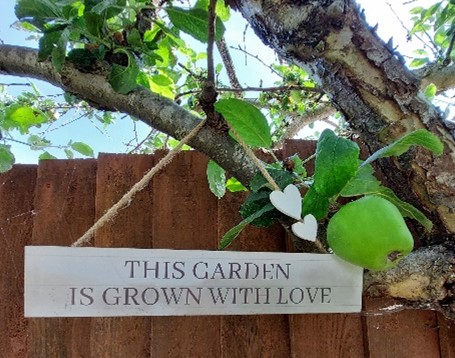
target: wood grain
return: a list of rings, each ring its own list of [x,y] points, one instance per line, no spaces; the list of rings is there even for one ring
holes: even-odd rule
[[[48,160],[40,162],[35,192],[33,230],[31,244],[36,245],[45,245],[68,246],[75,241],[92,225],[94,218],[94,209],[96,166],[96,160]],[[71,357],[90,356],[90,348],[87,343],[90,339],[90,319],[84,318],[37,318],[28,320],[27,357]]]
[[[24,317],[23,299],[24,289],[24,246],[30,243],[33,224],[33,202],[37,168],[33,166],[16,165],[12,170],[1,175],[0,180],[0,233],[2,250],[0,252],[0,357],[25,357],[26,331],[26,321]]]
[[[145,357],[150,355],[150,339],[151,321],[150,317],[108,317],[92,319],[92,326],[91,349],[94,357]],[[152,240],[153,213],[152,209],[153,201],[153,188],[150,183],[145,189],[137,193],[130,205],[120,210],[119,214],[96,233],[94,242],[96,247],[112,247],[151,248]],[[98,218],[124,195],[137,182],[143,177],[147,170],[154,166],[154,157],[146,155],[127,155],[103,154],[99,156],[98,163],[96,201],[96,217]]]
[[[367,315],[364,321],[364,331],[366,336],[367,350],[371,358],[385,358],[392,357],[397,358],[418,357],[433,358],[440,357],[440,353],[437,318],[435,313],[431,311],[415,310],[407,310],[395,313],[388,314],[383,309],[387,307],[392,307],[396,303],[392,300],[386,299],[374,299],[370,298],[364,300],[364,307]]]
[[[440,349],[442,358],[455,358],[455,322],[449,320],[445,318],[442,314],[438,313],[438,322],[440,342]]]
[[[217,240],[217,198],[209,192],[206,176],[207,158],[201,154],[194,152],[181,153],[160,173],[154,178],[153,185],[154,190],[153,215],[153,248],[198,249],[212,250],[216,248]],[[220,316],[202,316],[200,317],[152,317],[152,357],[220,357]]]
[[[281,358],[290,357],[288,315],[252,315],[250,316],[223,316],[222,321],[222,357],[272,357]],[[272,251],[285,252],[286,246],[283,235],[283,230],[278,224],[271,228],[265,229],[256,228],[251,226],[247,227],[227,249],[234,251]],[[218,237],[222,237],[227,231],[242,220],[238,212],[243,199],[239,194],[228,193],[219,204],[218,216],[219,224],[219,230]]]

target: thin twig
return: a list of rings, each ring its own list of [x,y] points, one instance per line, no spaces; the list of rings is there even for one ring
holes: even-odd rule
[[[216,17],[215,12],[216,4],[216,0],[210,0],[209,5],[208,11],[209,15],[208,22],[208,33],[207,56],[207,81],[215,84],[215,76],[214,63],[213,52],[215,33],[215,25]]]
[[[143,140],[138,143],[137,144],[133,149],[128,152],[129,154],[133,153],[139,149],[150,137],[157,131],[154,129],[152,129]]]
[[[387,3],[387,4],[397,20],[398,20],[402,27],[407,33],[408,35],[409,40],[410,38],[410,31],[396,12],[392,5],[388,2]],[[438,54],[436,50],[433,46],[434,45],[431,41],[429,45],[423,38],[421,38],[418,34],[414,33],[413,36],[417,38],[424,46],[430,48],[433,53],[434,57],[438,57]],[[413,2],[414,1],[410,1],[409,3]]]
[[[231,87],[232,87],[236,89],[240,89],[241,87],[240,83],[237,77],[232,59],[230,55],[229,50],[224,39],[224,37],[216,42],[217,47],[222,59],[224,66],[226,70]]]
[[[317,88],[308,86],[290,85],[283,85],[285,86],[263,87],[253,87],[229,88],[216,88],[217,91],[222,92],[243,92],[250,91],[271,92],[279,92],[293,90],[298,90],[316,93],[323,93],[323,91]]]
[[[266,64],[258,55],[254,55],[250,53],[246,50],[241,48],[240,45],[237,47],[230,46],[231,49],[237,50],[242,52],[249,56],[254,58],[266,67],[268,68],[275,74],[281,78],[284,78],[281,74],[271,67],[271,65]]]
[[[179,62],[178,61],[177,65],[182,68],[190,74],[191,76],[200,81],[204,81],[205,79],[204,77],[195,73],[190,69],[181,63]]]
[[[455,34],[453,34],[445,56],[444,63],[445,65],[449,65],[451,61],[450,55],[454,47],[455,41]]]

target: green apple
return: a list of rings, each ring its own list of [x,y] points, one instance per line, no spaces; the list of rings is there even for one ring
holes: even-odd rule
[[[337,256],[353,264],[375,271],[380,271],[394,268],[401,258],[409,254],[413,248],[413,238],[401,214],[395,205],[385,199],[375,196],[366,196],[342,207],[330,220],[327,230],[327,238],[329,246]]]

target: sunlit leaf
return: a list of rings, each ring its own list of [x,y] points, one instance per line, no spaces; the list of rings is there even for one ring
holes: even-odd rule
[[[221,167],[214,161],[210,160],[207,167],[207,172],[206,172],[210,190],[217,198],[221,198],[224,196],[226,189],[226,179],[225,170]]]
[[[94,152],[92,148],[87,144],[82,142],[74,142],[70,145],[73,150],[74,150],[85,156],[92,157],[94,156]]]
[[[221,99],[215,104],[215,108],[232,126],[246,144],[253,147],[259,147],[270,148],[272,144],[272,140],[269,125],[265,117],[260,110],[248,102],[232,98],[227,99]]]
[[[11,146],[2,144],[0,144],[0,173],[3,173],[9,171],[12,167],[15,162],[15,158],[11,151]]]
[[[387,146],[379,150],[369,157],[362,165],[365,165],[379,158],[394,156],[398,156],[408,151],[411,146],[417,145],[422,146],[433,152],[436,155],[441,155],[444,147],[441,141],[437,136],[430,132],[424,129],[419,129],[408,134]]]
[[[208,42],[208,11],[199,8],[195,8],[188,10],[176,7],[168,7],[166,10],[170,19],[174,26],[198,40],[202,42]],[[220,18],[217,18],[215,29],[215,40],[220,40],[224,34],[225,28]]]

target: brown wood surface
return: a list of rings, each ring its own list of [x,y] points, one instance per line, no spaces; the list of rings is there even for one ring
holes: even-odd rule
[[[222,321],[222,357],[228,358],[233,357],[272,357],[281,358],[290,357],[288,315],[252,315],[250,316],[223,316]],[[272,251],[285,252],[286,246],[283,237],[283,230],[278,224],[271,228],[265,229],[247,227],[232,244],[225,250],[240,251]],[[218,216],[219,226],[218,237],[222,237],[226,232],[242,220],[238,212],[242,199],[239,194],[228,193],[219,204]]]
[[[44,245],[67,246],[75,241],[92,225],[94,218],[94,208],[96,165],[96,160],[69,160],[59,161],[50,160],[39,163],[34,202],[34,211],[33,230],[31,244],[36,245]],[[88,343],[90,340],[90,319],[84,318],[36,318],[28,320],[27,357],[90,357],[90,352]]]
[[[385,299],[373,299],[369,298],[364,301],[365,318],[364,323],[364,329],[368,353],[370,358],[403,358],[416,357],[435,358],[440,357],[439,334],[437,318],[436,313],[431,311],[417,310],[406,310],[399,312],[391,313],[387,313],[387,307],[392,308],[396,304],[393,300]]]
[[[455,322],[447,319],[441,314],[439,312],[438,316],[438,320],[439,332],[440,343],[441,357],[444,358],[455,358]]]
[[[93,318],[92,323],[91,338],[90,343],[93,357],[147,357],[150,353],[150,337],[151,321],[150,317],[108,317],[106,318]],[[96,233],[94,242],[96,247],[120,247],[151,248],[152,240],[153,214],[152,206],[153,188],[150,183],[146,188],[136,195],[130,205],[121,210],[118,215],[109,222]],[[96,218],[100,217],[141,179],[144,175],[154,164],[154,157],[145,155],[125,155],[101,154],[98,160],[96,203]]]
[[[36,166],[16,166],[13,171],[0,175],[0,228],[5,247],[0,252],[1,275],[0,280],[0,357],[262,357],[395,357],[455,358],[455,324],[430,311],[405,311],[387,314],[379,310],[392,303],[382,300],[365,299],[363,315],[278,315],[178,317],[75,318],[23,319],[23,246],[27,244],[38,245],[69,245],[82,235],[99,216],[113,204],[157,162],[162,153],[157,158],[146,156],[100,155],[99,160],[41,161],[36,178]],[[241,220],[238,210],[245,196],[229,193],[220,201],[209,192],[205,175],[207,158],[196,152],[180,153],[115,219],[97,233],[93,244],[102,247],[122,247],[190,249],[216,249],[221,236]],[[277,225],[269,229],[247,228],[228,250],[258,251],[284,251],[288,250],[283,229]],[[291,141],[282,151],[284,157],[299,152],[302,158],[309,156],[315,148],[300,147],[302,143]]]
[[[201,154],[196,152],[181,153],[162,171],[153,180],[154,195],[153,210],[154,215],[153,236],[153,248],[194,249],[214,250],[217,244],[217,199],[208,189],[206,178],[207,158]],[[201,316],[199,317],[152,317],[152,357],[220,357],[220,316]]]
[[[0,236],[1,240],[0,263],[0,357],[25,357],[26,329],[26,321],[24,317],[23,302],[23,290],[24,276],[23,271],[24,261],[23,254],[25,245],[29,244],[32,232],[33,210],[33,201],[37,170],[36,166],[17,165],[10,171],[2,175],[0,181]]]

